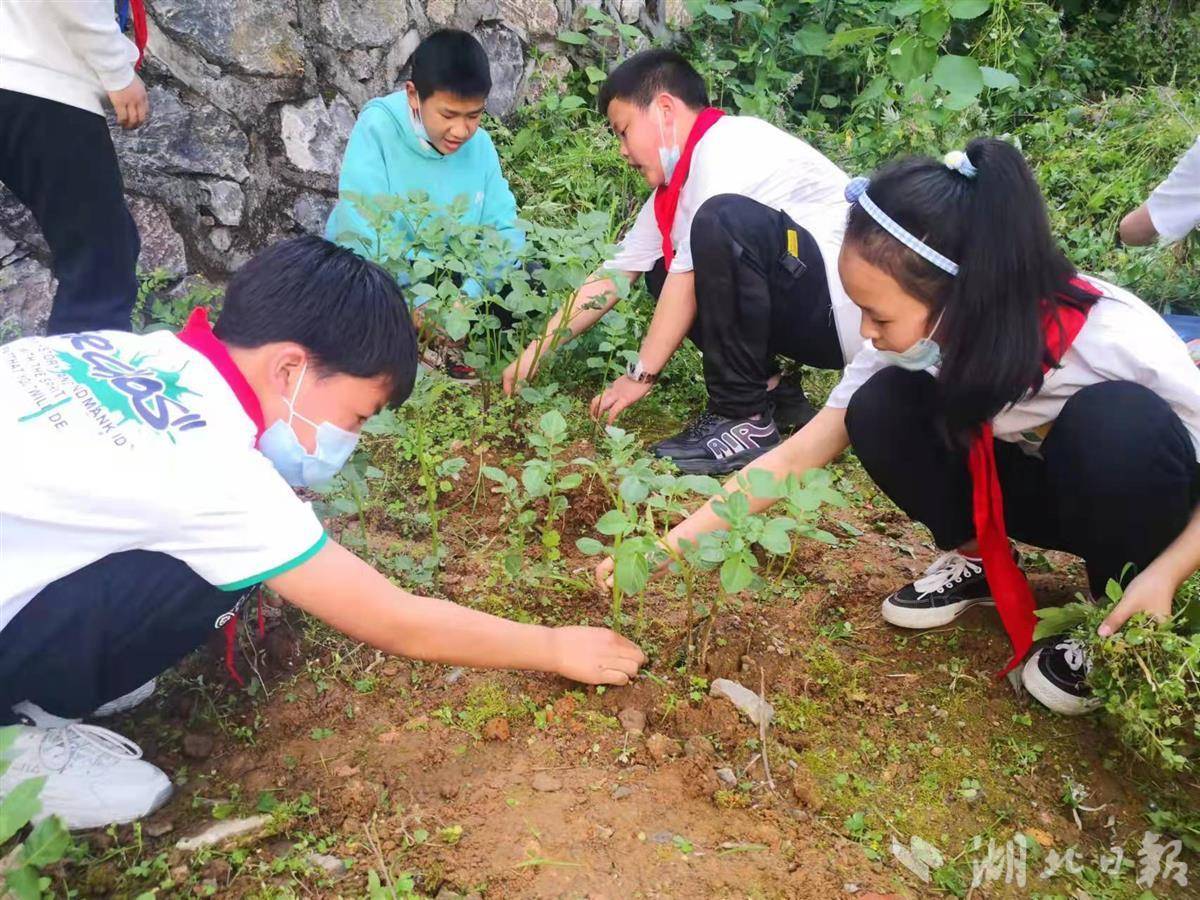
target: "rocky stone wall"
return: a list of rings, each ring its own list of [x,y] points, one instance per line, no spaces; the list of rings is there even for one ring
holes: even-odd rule
[[[487,109],[494,115],[505,116],[566,67],[554,35],[580,23],[584,5],[601,6],[617,19],[651,33],[661,31],[666,17],[681,14],[680,0],[146,0],[150,19],[147,57],[142,73],[151,97],[151,120],[137,131],[124,132],[109,121],[143,246],[139,268],[144,272],[162,271],[182,291],[198,275],[219,282],[262,246],[288,233],[320,232],[334,200],[341,155],[359,109],[371,98],[399,89],[406,77],[408,61],[422,35],[449,25],[474,32],[489,53],[494,85]],[[54,288],[48,251],[30,214],[12,195],[0,188],[0,329],[30,334],[44,325]]]

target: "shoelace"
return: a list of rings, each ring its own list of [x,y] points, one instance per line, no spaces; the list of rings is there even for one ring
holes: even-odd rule
[[[685,428],[683,434],[689,438],[694,437],[700,434],[719,418],[716,414],[706,410],[695,422]]]
[[[1087,668],[1088,662],[1084,648],[1079,642],[1073,639],[1068,639],[1057,642],[1054,649],[1062,651],[1064,660],[1073,672],[1078,672]]]
[[[66,753],[69,759],[76,750],[90,753],[93,758],[106,757],[118,760],[140,759],[144,753],[138,744],[123,736],[104,727],[80,723],[75,723],[64,726],[48,729],[39,751],[44,763],[47,750],[60,749]]]
[[[914,587],[918,593],[923,594],[943,589],[947,584],[960,582],[967,574],[976,574],[982,571],[981,563],[968,559],[955,551],[950,551],[937,558],[925,571],[924,576],[914,582]]]

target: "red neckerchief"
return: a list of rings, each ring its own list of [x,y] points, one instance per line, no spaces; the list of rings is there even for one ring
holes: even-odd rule
[[[227,349],[214,335],[208,319],[207,308],[197,307],[192,311],[185,326],[176,336],[183,343],[206,357],[227,383],[248,416],[256,427],[256,443],[265,430],[263,412],[255,392],[234,362]]]
[[[995,461],[992,425],[990,421],[982,425],[969,450],[968,464],[973,488],[973,516],[985,577],[1014,651],[1013,657],[997,677],[1004,676],[1023,660],[1032,644],[1036,621],[1034,597],[1026,578],[1013,558],[1006,530],[1001,488]],[[1069,286],[1086,299],[1058,304],[1056,309],[1043,312],[1042,326],[1046,341],[1046,358],[1043,364],[1044,374],[1057,365],[1084,325],[1088,314],[1100,292],[1081,278],[1074,277]]]
[[[197,307],[191,313],[185,326],[176,336],[183,343],[206,357],[227,383],[256,429],[255,444],[265,431],[264,419],[261,405],[248,381],[237,367],[224,344],[215,337],[208,319],[207,308]],[[235,663],[236,632],[238,615],[236,611],[223,626],[225,641],[225,662],[228,673],[239,686],[244,686],[244,680],[238,672]],[[262,607],[263,600],[261,586],[258,590],[259,633],[261,637],[265,635]],[[135,6],[140,1],[134,0]]]
[[[654,213],[662,238],[662,248],[665,267],[669,271],[674,255],[671,233],[681,192],[689,173],[692,156],[696,145],[712,125],[724,115],[723,111],[714,107],[708,107],[700,112],[690,131],[678,162],[675,167],[669,184],[660,185],[654,196]]]

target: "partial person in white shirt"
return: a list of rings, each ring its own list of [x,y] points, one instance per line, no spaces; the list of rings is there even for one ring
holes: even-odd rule
[[[146,89],[135,71],[145,40],[144,0],[129,0],[140,48],[121,33],[111,0],[6,0],[0,3],[0,177],[0,182],[31,210],[51,250],[53,275],[59,281],[46,331],[54,335],[94,329],[128,330],[138,288],[136,265],[140,249],[139,235],[125,201],[123,184],[103,105],[110,102],[119,125],[129,130],[141,126],[150,114]]]
[[[623,410],[646,395],[684,338],[690,337],[702,353],[709,409],[680,434],[654,446],[656,455],[672,459],[683,471],[713,474],[733,472],[780,442],[780,427],[798,427],[815,414],[799,387],[779,384],[777,355],[808,366],[840,370],[859,348],[859,313],[842,288],[835,266],[846,218],[845,173],[807,143],[757,118],[727,115],[709,106],[707,88],[696,70],[678,53],[660,49],[635,54],[613,70],[599,92],[599,106],[619,139],[622,156],[643,175],[652,192],[618,250],[507,368],[502,382],[507,393],[532,376],[547,353],[591,327],[618,301],[613,272],[631,281],[644,274],[657,306],[636,362],[592,402],[592,414],[611,423]]]
[[[1185,152],[1169,175],[1138,208],[1126,215],[1120,224],[1119,233],[1122,243],[1133,246],[1147,245],[1158,240],[1169,243],[1181,241],[1200,226],[1200,136],[1195,143]]]
[[[899,627],[930,628],[947,624],[976,604],[996,605],[1014,648],[1005,672],[1023,661],[1022,677],[1031,694],[1054,711],[1075,715],[1095,707],[1086,680],[1090,665],[1079,643],[1067,640],[1033,650],[1034,598],[1015,560],[1009,536],[1039,547],[1065,551],[1084,558],[1091,595],[1102,598],[1108,581],[1135,572],[1099,633],[1108,637],[1137,612],[1168,618],[1178,586],[1200,566],[1200,373],[1182,341],[1158,315],[1132,294],[1078,271],[1058,250],[1035,179],[1018,151],[998,139],[977,139],[942,162],[927,158],[905,159],[848,186],[852,204],[838,267],[849,295],[862,311],[863,347],[819,414],[797,434],[751,465],[781,477],[824,466],[851,445],[868,473],[901,510],[928,527],[943,554],[922,577],[883,600],[882,618]],[[726,526],[709,502],[670,532],[666,540],[674,547]],[[599,582],[608,583],[613,563],[607,559],[596,568]],[[751,497],[751,510],[762,511],[771,501]]]

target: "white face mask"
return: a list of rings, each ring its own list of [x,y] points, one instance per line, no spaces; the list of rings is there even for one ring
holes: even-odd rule
[[[424,141],[432,146],[432,142],[424,125],[419,106],[415,109],[410,105],[409,110],[414,133],[420,140]]]
[[[921,338],[906,350],[901,352],[881,350],[877,351],[888,363],[909,371],[923,371],[936,366],[941,362],[941,356],[940,345],[933,338],[944,314],[943,310],[931,331],[930,336]]]
[[[672,143],[669,148],[667,145],[664,120],[661,107],[656,107],[658,115],[658,125],[660,133],[660,145],[658,152],[664,179],[664,184],[669,184],[681,156],[681,151],[674,133],[674,123],[672,130]]]

